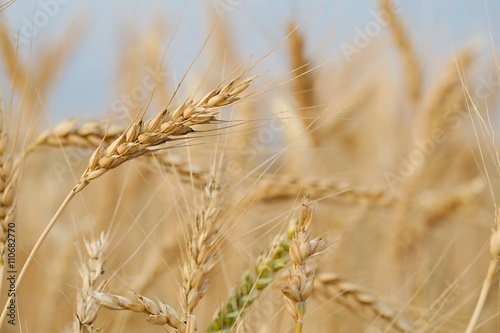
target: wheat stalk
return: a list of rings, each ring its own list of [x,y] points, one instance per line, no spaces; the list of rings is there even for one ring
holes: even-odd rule
[[[472,333],[476,326],[483,308],[490,289],[491,285],[496,274],[497,273],[500,261],[500,208],[496,212],[495,221],[492,227],[492,231],[490,239],[490,254],[491,258],[487,273],[473,314],[466,329],[466,333]]]

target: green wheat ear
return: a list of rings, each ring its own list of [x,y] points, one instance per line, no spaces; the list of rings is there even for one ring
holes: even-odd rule
[[[229,332],[235,323],[254,302],[261,295],[262,291],[272,283],[274,279],[274,274],[284,268],[289,261],[289,241],[293,238],[299,219],[291,219],[287,232],[277,236],[273,240],[269,248],[270,250],[259,255],[253,264],[243,275],[237,287],[232,290],[225,304],[221,306],[212,322],[206,331],[207,333],[224,332]]]

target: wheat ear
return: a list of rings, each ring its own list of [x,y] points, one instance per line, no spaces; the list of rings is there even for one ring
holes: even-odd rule
[[[186,258],[181,266],[182,286],[179,292],[179,300],[184,312],[185,320],[188,327],[195,327],[195,317],[193,313],[195,308],[205,293],[209,282],[207,276],[215,264],[215,251],[221,240],[220,225],[218,217],[222,204],[222,200],[221,196],[225,185],[222,176],[222,158],[219,166],[215,166],[210,180],[206,186],[203,195],[201,208],[197,213],[195,219],[190,225],[190,230],[187,245],[187,251]]]
[[[101,280],[104,272],[105,253],[109,244],[107,235],[101,233],[99,237],[89,241],[85,241],[85,246],[88,256],[88,260],[81,265],[80,274],[83,283],[82,288],[77,291],[76,304],[73,329],[74,333],[89,333],[100,332],[93,325],[100,309],[99,305],[91,293],[96,290],[100,291],[105,281]]]
[[[45,131],[38,136],[27,152],[32,152],[47,146],[52,147],[76,147],[88,149],[97,149],[101,144],[108,145],[117,139],[126,129],[115,126],[108,126],[98,121],[81,122],[76,119],[70,119],[57,124],[54,128]],[[189,183],[193,182],[195,186],[202,187],[206,184],[208,171],[202,167],[189,162],[180,155],[171,152],[167,153],[158,153],[145,155],[150,159],[159,163],[165,172],[175,173],[180,176],[181,180]]]
[[[174,309],[167,304],[160,301],[155,302],[150,299],[135,292],[131,292],[136,296],[137,300],[134,301],[127,297],[101,292],[93,291],[92,296],[98,301],[100,306],[112,310],[127,310],[139,313],[143,313],[148,315],[147,321],[155,325],[167,325],[177,330],[178,332],[183,333],[189,332],[187,329],[186,323],[181,320],[181,318]]]
[[[48,129],[39,135],[28,150],[30,152],[45,146],[53,146],[57,147],[62,146],[72,146],[90,149],[95,149],[101,145],[101,144],[108,145],[118,138],[124,131],[123,129],[115,126],[107,126],[100,122],[95,121],[85,122],[81,122],[77,119],[68,119],[58,124],[52,129]]]
[[[409,320],[402,317],[399,311],[392,308],[387,304],[375,296],[365,291],[357,285],[342,278],[338,274],[332,273],[321,273],[316,277],[315,287],[318,291],[317,295],[323,295],[333,299],[350,310],[357,314],[363,314],[371,318],[379,318],[385,321],[388,325],[401,332],[416,332],[416,330]]]
[[[292,82],[292,86],[297,103],[299,107],[299,111],[306,128],[312,123],[312,119],[314,119],[311,115],[314,110],[315,103],[314,88],[314,79],[310,67],[310,62],[306,57],[305,53],[304,38],[299,31],[295,22],[289,22],[286,27],[288,35],[288,49],[291,61],[291,68],[296,77]]]
[[[0,266],[2,266],[2,272],[5,268],[5,265],[7,261],[6,255],[8,247],[7,240],[10,229],[14,230],[12,225],[15,218],[15,198],[17,173],[13,164],[12,158],[6,152],[8,144],[8,136],[3,127],[3,113],[0,117],[0,219],[1,223],[0,248]]]
[[[324,239],[320,237],[310,240],[310,236],[309,227],[312,220],[312,215],[313,209],[307,197],[304,197],[302,205],[302,213],[294,237],[290,242],[289,249],[292,266],[290,270],[289,278],[288,282],[283,285],[282,289],[287,310],[295,321],[295,333],[301,333],[303,328],[303,321],[306,310],[306,301],[313,291],[315,276],[315,270],[307,271],[306,266],[307,261],[311,258],[322,252],[326,247],[327,243]]]
[[[395,14],[395,9],[390,0],[380,0],[380,7],[386,14],[388,18],[389,27],[396,45],[399,49],[404,61],[407,87],[408,91],[408,96],[414,108],[416,108],[421,99],[422,91],[422,75],[419,61],[413,49],[413,47],[402,23]]]
[[[244,313],[257,299],[266,287],[268,287],[274,280],[274,274],[283,269],[289,261],[289,242],[295,233],[295,229],[299,219],[291,219],[287,232],[277,236],[273,240],[268,251],[259,255],[255,261],[249,269],[245,271],[237,286],[232,290],[225,303],[220,307],[213,320],[206,331],[207,333],[222,332],[229,331],[235,324],[237,319],[241,317]]]
[[[79,192],[93,180],[99,177],[108,171],[128,161],[151,152],[166,142],[171,141],[177,136],[185,136],[193,131],[192,125],[215,123],[215,115],[219,113],[216,109],[233,104],[240,99],[239,94],[246,90],[251,82],[256,76],[244,79],[242,74],[225,85],[221,85],[196,102],[189,100],[171,112],[165,109],[154,117],[147,121],[140,119],[131,124],[125,132],[105,148],[101,146],[96,150],[90,159],[89,163],[79,182],[74,188],[74,192]]]
[[[15,254],[16,234],[16,203],[17,183],[20,164],[20,160],[14,163],[11,153],[7,153],[9,137],[4,125],[4,114],[2,97],[0,94],[0,221],[1,225],[0,234],[0,291],[3,291],[3,283],[5,280],[4,275],[8,270],[13,271],[17,270],[15,262],[11,260],[9,254]]]
[[[314,193],[315,197],[326,196],[330,196],[336,194],[334,198],[343,198],[355,202],[366,202],[384,205],[391,203],[394,199],[386,190],[382,188],[363,186],[353,186],[343,181],[321,177],[308,177],[274,174],[272,178],[260,180],[254,187],[253,192],[248,195],[249,200],[257,200],[268,201],[278,199],[293,198],[301,191],[308,193]]]

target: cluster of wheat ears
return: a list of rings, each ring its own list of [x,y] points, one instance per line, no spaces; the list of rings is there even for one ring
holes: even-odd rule
[[[61,39],[25,62],[7,25],[0,26],[0,43],[5,83],[11,90],[2,92],[0,126],[0,296],[3,306],[0,321],[1,332],[394,332],[500,332],[497,271],[500,259],[500,218],[495,205],[500,183],[500,158],[494,136],[499,119],[495,108],[500,80],[498,62],[492,61],[491,70],[474,69],[477,50],[466,46],[438,71],[427,72],[402,20],[395,13],[389,0],[380,0],[378,8],[386,14],[387,28],[349,61],[316,59],[306,50],[310,38],[300,31],[305,20],[280,23],[281,37],[259,58],[240,59],[231,45],[227,22],[215,22],[199,54],[203,55],[213,45],[211,66],[199,80],[188,69],[179,84],[164,79],[166,27],[156,22],[147,37],[133,36],[120,61],[120,90],[133,91],[146,69],[160,68],[148,96],[116,116],[93,120],[74,118],[46,125],[47,130],[40,131],[59,71],[75,44],[72,38]],[[287,59],[288,72],[266,82],[265,60],[274,54]],[[393,55],[375,58],[390,49]]]

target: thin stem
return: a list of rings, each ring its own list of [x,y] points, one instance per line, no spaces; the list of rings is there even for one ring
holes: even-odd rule
[[[303,301],[296,306],[297,312],[297,316],[295,328],[295,333],[302,333],[303,323],[304,316],[305,312],[306,303],[307,302]]]
[[[298,320],[296,322],[295,329],[295,333],[302,333],[303,322]]]
[[[193,314],[187,316],[186,331],[186,333],[195,333],[196,331],[196,318]]]
[[[488,272],[483,285],[477,304],[466,331],[466,333],[472,333],[475,328],[489,291],[492,281],[498,266],[499,260],[496,258],[490,260],[490,264],[488,270]]]
[[[55,214],[38,239],[30,253],[17,278],[15,287],[17,292],[22,281],[26,273],[28,268],[41,246],[44,241],[55,224],[65,208],[78,191],[73,188],[66,198],[60,206]],[[7,301],[0,317],[0,330],[5,322],[8,310],[8,306],[15,296],[15,295],[9,297]]]

